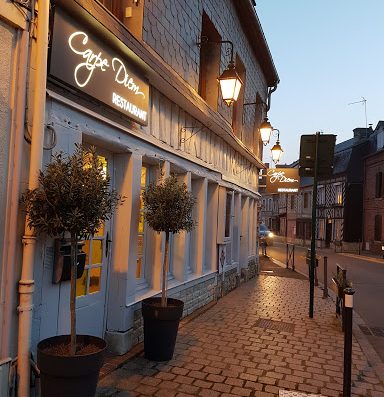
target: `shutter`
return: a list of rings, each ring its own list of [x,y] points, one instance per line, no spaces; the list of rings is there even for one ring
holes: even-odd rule
[[[381,241],[382,237],[382,219],[381,215],[377,215],[375,216],[374,227],[374,240],[377,241]]]
[[[377,174],[376,172],[376,187],[375,196],[376,198],[380,198],[382,195],[382,172],[378,172]]]

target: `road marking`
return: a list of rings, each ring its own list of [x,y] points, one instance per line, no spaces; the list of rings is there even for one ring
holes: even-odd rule
[[[340,255],[348,257],[352,257],[352,258],[364,260],[369,262],[378,263],[383,263],[384,265],[384,259],[377,258],[373,258],[365,256],[353,254],[347,253],[338,253],[338,255]]]

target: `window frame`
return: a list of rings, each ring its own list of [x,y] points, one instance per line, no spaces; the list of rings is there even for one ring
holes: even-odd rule
[[[374,241],[382,241],[382,217],[380,214],[376,214],[374,218]]]
[[[381,198],[383,195],[383,174],[380,170],[379,172],[376,172],[375,181],[375,198]]]
[[[148,288],[150,284],[149,280],[152,275],[148,274],[150,270],[147,262],[148,256],[147,249],[148,237],[148,226],[143,218],[143,232],[141,233],[139,231],[140,218],[140,214],[143,213],[143,209],[140,208],[141,204],[141,197],[142,193],[151,181],[152,172],[151,171],[151,165],[143,163],[141,167],[140,177],[140,187],[139,206],[138,213],[139,211],[137,230],[137,238],[136,243],[137,247],[136,264],[136,268],[135,275],[137,275],[137,261],[139,258],[138,241],[139,233],[143,236],[143,240],[142,255],[141,254],[142,262],[141,267],[142,277],[135,277],[136,285],[136,290],[139,291]],[[142,172],[143,168],[146,168],[146,179],[144,187],[141,182]]]
[[[227,189],[226,194],[225,208],[224,219],[224,239],[229,242],[232,238],[232,229],[233,207],[233,199],[234,195],[232,190]],[[227,235],[227,231],[229,232]],[[228,211],[229,208],[229,213]]]

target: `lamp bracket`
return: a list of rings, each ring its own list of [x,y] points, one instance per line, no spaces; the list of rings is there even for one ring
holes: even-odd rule
[[[203,125],[199,126],[184,126],[180,128],[179,133],[179,148],[183,142],[184,144],[188,141],[194,136],[198,134],[198,133],[208,127],[204,126],[206,125]],[[187,130],[190,130],[188,129],[192,130],[191,135],[187,138],[185,135]]]
[[[271,134],[271,136],[277,137],[277,142],[279,142],[279,136],[280,132],[279,129],[273,128]]]
[[[209,40],[210,39],[206,36],[201,36],[201,41],[196,43],[196,45],[200,47],[204,44],[208,43],[223,44],[229,44],[230,46],[230,48],[227,53],[231,58],[230,62],[233,63],[233,45],[232,41],[226,40],[217,41]]]

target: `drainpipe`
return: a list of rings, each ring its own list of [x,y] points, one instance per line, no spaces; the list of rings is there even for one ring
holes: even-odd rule
[[[33,88],[31,142],[29,177],[28,187],[31,189],[38,187],[38,177],[42,162],[45,116],[47,65],[50,0],[43,0],[36,2],[36,8],[38,12],[37,20],[36,41],[35,45],[36,51],[35,63],[36,67],[34,77]],[[36,241],[33,231],[28,227],[26,218],[25,228],[25,232],[22,240],[23,244],[23,254],[21,274],[21,278],[19,282],[19,305],[18,309],[19,315],[18,340],[18,364],[17,368],[18,380],[18,397],[30,397],[30,345],[32,325],[33,294],[34,290],[33,269]]]
[[[19,43],[18,49],[20,54],[18,61],[18,68],[16,77],[17,85],[15,88],[16,95],[15,102],[15,112],[11,136],[12,157],[9,162],[10,174],[8,181],[8,190],[10,193],[5,216],[6,224],[6,234],[8,237],[8,241],[3,253],[3,261],[4,265],[2,278],[4,284],[0,290],[1,301],[0,306],[0,357],[6,357],[11,355],[10,348],[11,329],[7,325],[11,324],[11,319],[14,309],[14,286],[13,282],[8,282],[3,280],[14,280],[16,270],[14,264],[15,252],[18,238],[17,223],[13,220],[17,219],[19,210],[18,205],[19,201],[20,181],[24,127],[26,100],[27,74],[29,47],[29,30],[18,31]]]
[[[266,108],[266,112],[268,112],[270,110],[271,102],[271,97],[272,93],[276,91],[277,87],[277,82],[274,86],[269,88],[268,92]]]

